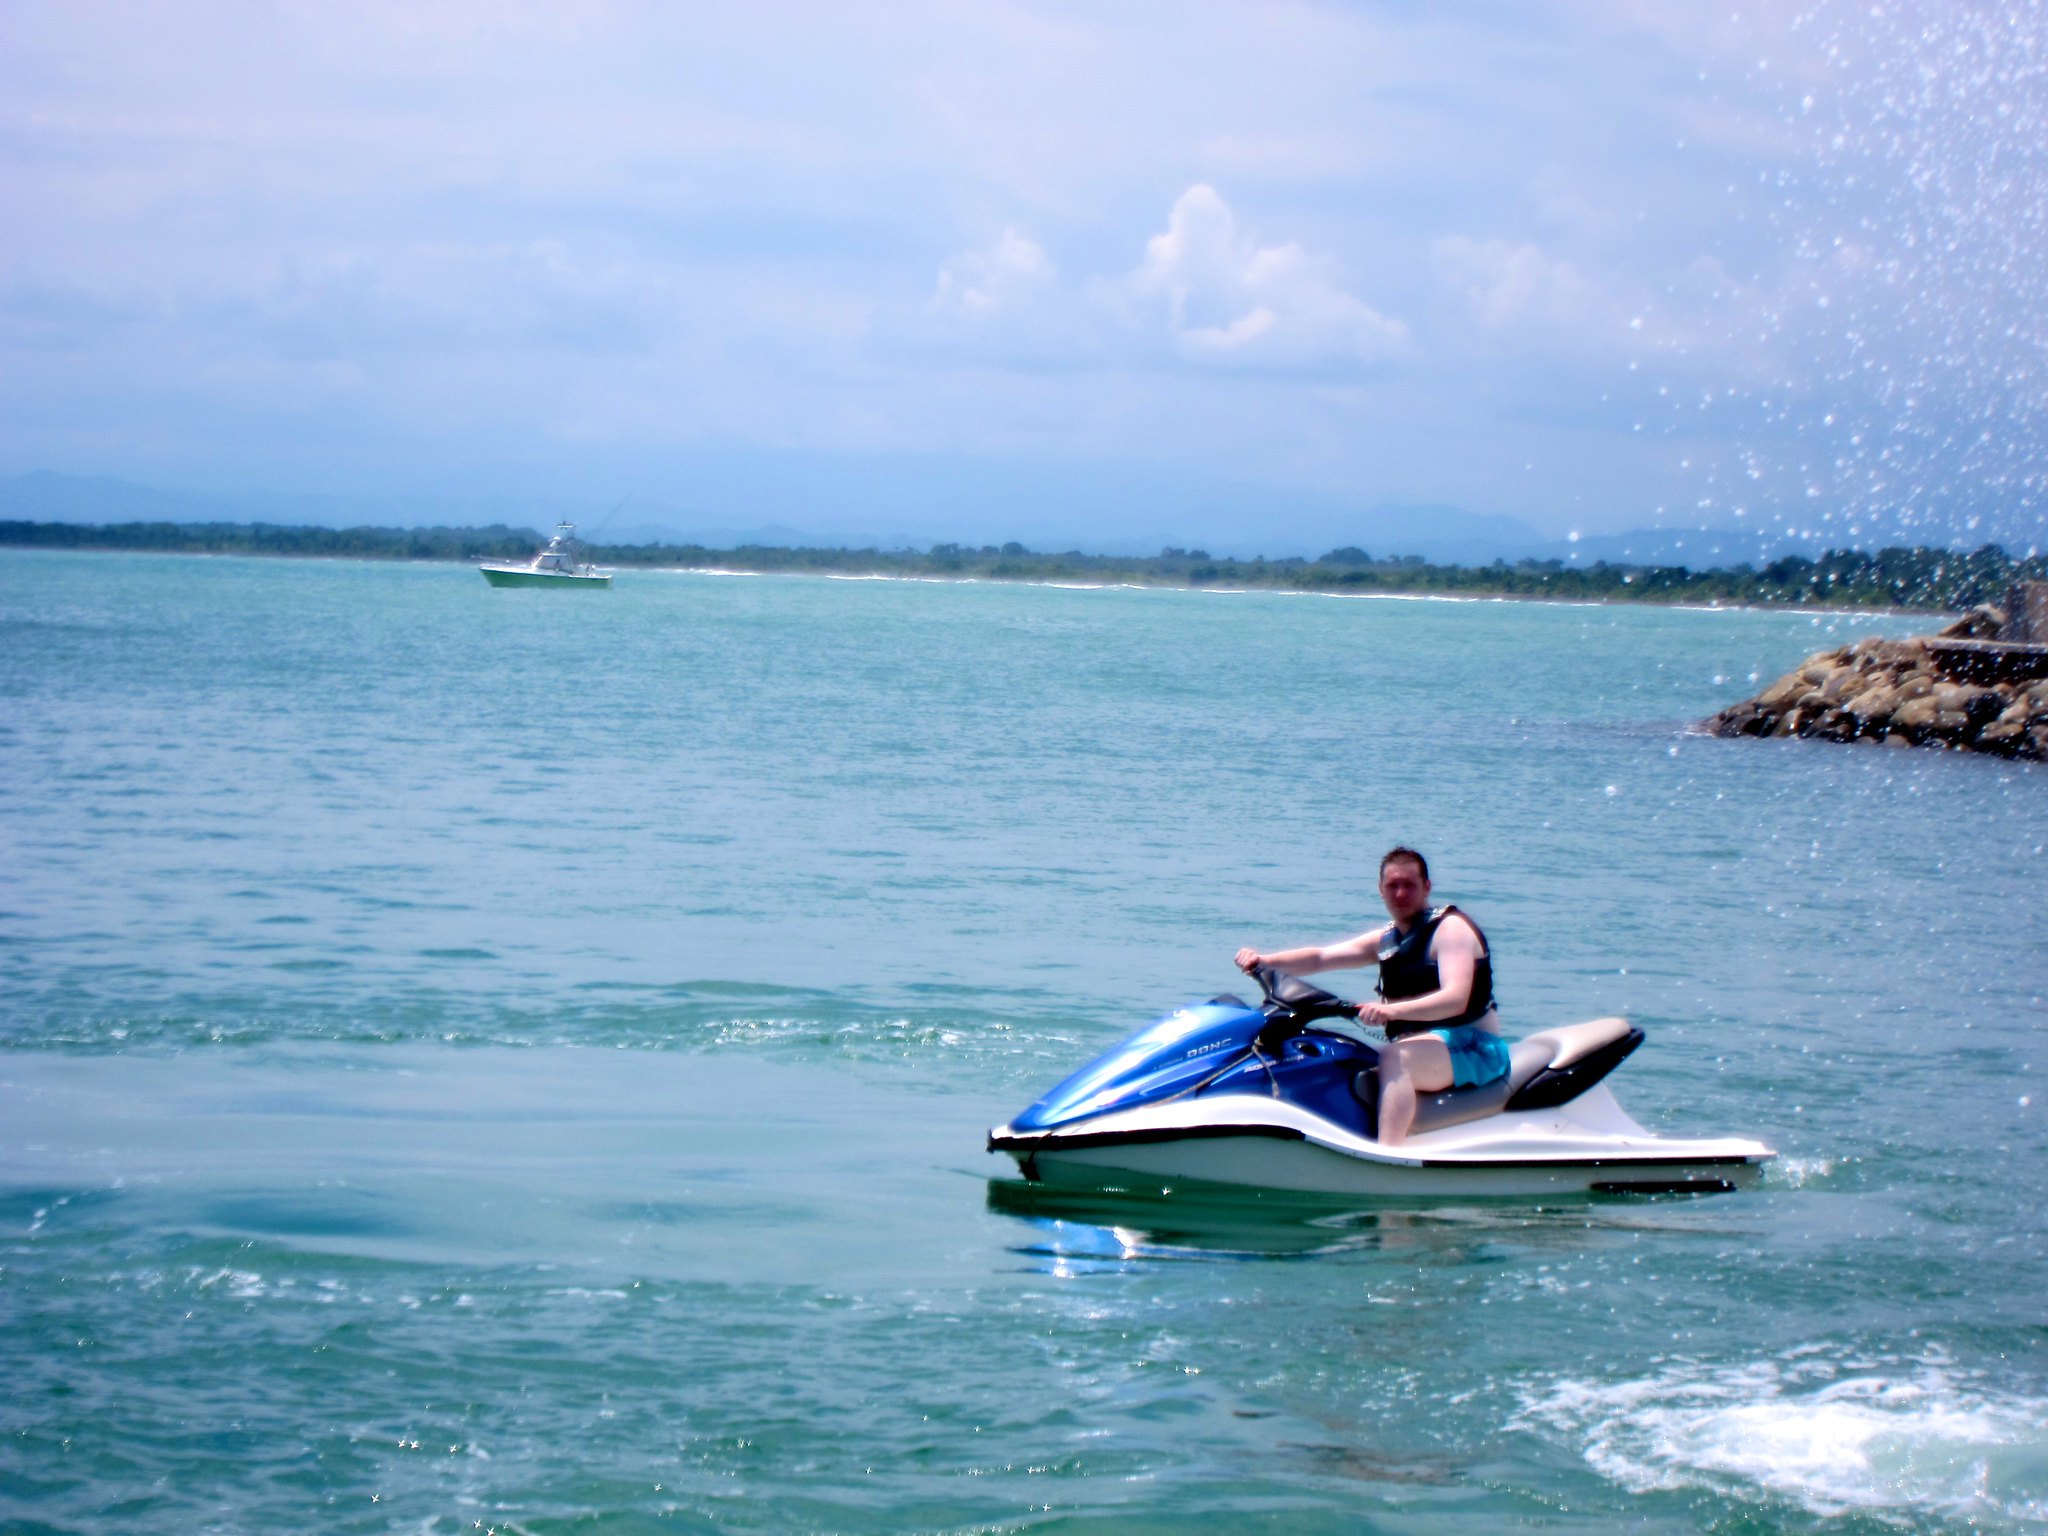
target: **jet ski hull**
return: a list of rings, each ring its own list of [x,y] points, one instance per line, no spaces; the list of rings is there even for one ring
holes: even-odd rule
[[[990,1149],[1012,1155],[1025,1179],[1060,1188],[1162,1192],[1190,1184],[1315,1196],[1535,1196],[1615,1192],[1721,1191],[1755,1184],[1773,1151],[1760,1142],[1739,1138],[1681,1140],[1654,1136],[1628,1117],[1603,1084],[1558,1109],[1505,1113],[1412,1138],[1390,1149],[1281,1099],[1237,1093],[1101,1116],[1062,1133],[1021,1131],[1010,1125],[991,1133]]]
[[[1549,1162],[1403,1161],[1369,1159],[1335,1151],[1313,1142],[1249,1134],[1113,1147],[1056,1147],[1018,1154],[1019,1169],[1028,1180],[1056,1188],[1099,1191],[1119,1189],[1163,1193],[1190,1186],[1243,1189],[1332,1197],[1531,1197],[1601,1193],[1711,1193],[1753,1186],[1760,1179],[1760,1158],[1554,1160]]]

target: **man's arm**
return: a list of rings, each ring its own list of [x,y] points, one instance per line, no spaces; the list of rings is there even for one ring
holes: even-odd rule
[[[1425,1023],[1454,1018],[1463,1013],[1470,1002],[1477,963],[1483,952],[1475,929],[1459,914],[1453,914],[1440,924],[1429,949],[1438,971],[1440,983],[1438,990],[1396,1002],[1369,1002],[1359,1007],[1360,1022],[1384,1027],[1389,1022]]]
[[[1246,972],[1262,965],[1285,974],[1297,976],[1327,970],[1378,964],[1378,948],[1385,930],[1384,926],[1349,939],[1323,946],[1311,946],[1270,953],[1262,953],[1249,947],[1241,949],[1235,957],[1235,963]]]

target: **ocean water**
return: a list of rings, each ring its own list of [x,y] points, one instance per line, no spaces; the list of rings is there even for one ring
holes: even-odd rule
[[[631,573],[606,595],[495,591],[460,567],[5,552],[0,568],[0,1528],[12,1532],[1329,1532],[2026,1530],[2048,1526],[2048,772],[1950,754],[1691,737],[1684,727],[1824,646],[1927,627],[1913,618]],[[1376,921],[1376,856],[1408,840],[1491,935],[1510,1032],[1621,1011],[1649,1032],[1615,1089],[1654,1128],[1763,1135],[1785,1154],[1758,1191],[1716,1197],[1271,1205],[1034,1198],[982,1137],[1082,1059],[1180,1002],[1235,986],[1232,951],[1352,933]]]

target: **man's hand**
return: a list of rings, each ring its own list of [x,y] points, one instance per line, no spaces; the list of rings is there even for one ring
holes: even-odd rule
[[[1239,969],[1249,974],[1258,966],[1264,963],[1261,954],[1253,948],[1246,947],[1240,949],[1234,958],[1234,962]]]

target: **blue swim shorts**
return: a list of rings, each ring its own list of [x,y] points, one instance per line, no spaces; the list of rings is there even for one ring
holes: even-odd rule
[[[1429,1033],[1444,1041],[1449,1051],[1455,1087],[1483,1086],[1506,1077],[1512,1065],[1508,1043],[1498,1034],[1474,1024],[1432,1029]]]

